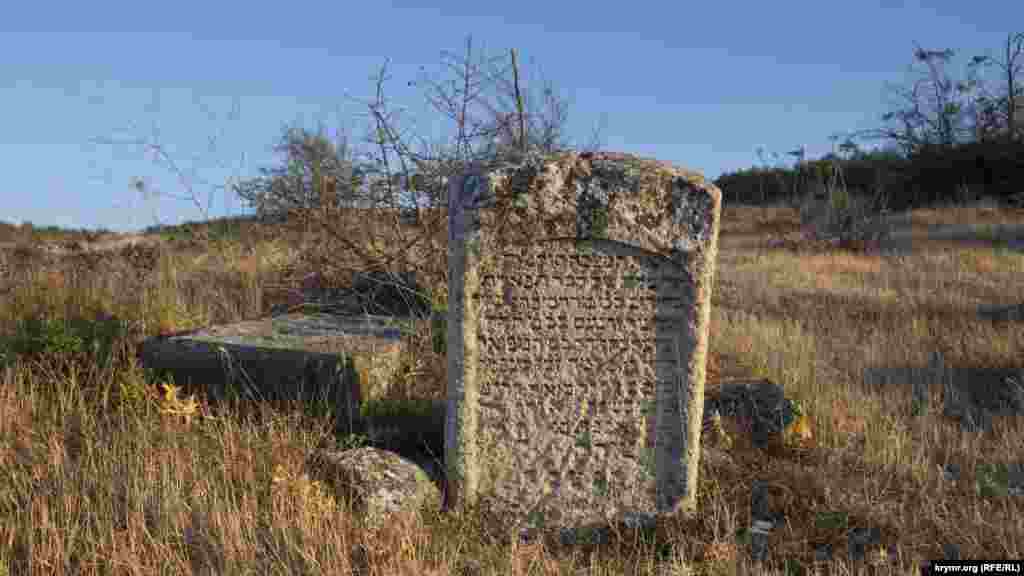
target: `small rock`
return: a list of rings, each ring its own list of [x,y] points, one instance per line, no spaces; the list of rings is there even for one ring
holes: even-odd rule
[[[439,509],[441,504],[440,491],[426,474],[421,467],[392,452],[370,447],[365,447],[341,451],[322,449],[312,457],[312,472],[353,503],[355,510],[364,517],[369,525],[378,526],[389,517],[398,512],[415,512],[425,506]]]
[[[955,482],[959,479],[960,475],[960,465],[953,463],[949,463],[944,466],[942,470],[944,479],[951,482]]]
[[[978,308],[977,313],[980,317],[988,319],[995,323],[1008,322],[1018,322],[1024,320],[1024,304],[1006,306],[999,306],[983,305]],[[1020,250],[1024,245],[1014,243],[1011,247],[1014,249]]]
[[[757,562],[763,561],[767,558],[768,552],[768,541],[771,531],[774,526],[771,522],[760,520],[753,522],[750,529],[751,537],[751,559]]]
[[[832,556],[832,548],[830,544],[823,544],[816,547],[814,553],[814,562],[827,562],[831,560]]]
[[[1024,462],[1019,462],[1008,466],[1008,494],[1012,496],[1024,496]]]
[[[1002,386],[998,387],[994,394],[994,411],[999,415],[1024,414],[1024,370],[1021,374],[1014,376],[1006,376],[1002,381]]]
[[[480,561],[473,559],[466,559],[461,564],[458,573],[462,576],[481,576],[483,573],[483,566]]]
[[[759,520],[770,520],[774,517],[769,509],[767,485],[760,481],[754,480],[751,490],[751,506],[750,510],[752,522]]]
[[[993,416],[1010,416],[1024,414],[1024,374],[1019,377],[1015,375],[1005,376],[996,381],[986,378],[972,379],[969,383],[961,384],[954,382],[953,374],[945,367],[941,352],[932,352],[929,366],[933,379],[942,383],[943,389],[943,415],[948,418],[959,420],[962,429],[968,432],[987,432],[991,430]]]
[[[851,561],[859,561],[864,559],[867,547],[880,544],[881,537],[880,530],[876,527],[872,528],[857,528],[851,531],[848,537],[848,556]]]
[[[750,432],[753,443],[760,447],[765,447],[773,437],[780,436],[786,428],[796,420],[796,411],[793,402],[785,397],[782,387],[766,379],[759,380],[728,382],[722,384],[705,400],[704,411],[705,429],[715,429],[715,414],[720,418],[730,418],[748,421],[752,424]]]

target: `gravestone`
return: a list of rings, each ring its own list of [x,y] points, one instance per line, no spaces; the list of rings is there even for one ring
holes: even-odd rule
[[[448,404],[445,437],[448,508],[484,499],[524,531],[583,528],[619,521],[651,521],[657,515],[694,510],[709,322],[722,193],[699,174],[659,162],[616,153],[564,153],[543,157],[531,155],[516,163],[488,169],[476,166],[451,182],[449,192]]]

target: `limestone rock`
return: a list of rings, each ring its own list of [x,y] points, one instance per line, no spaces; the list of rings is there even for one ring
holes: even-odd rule
[[[364,517],[367,526],[379,526],[396,513],[415,513],[424,508],[439,509],[441,505],[440,491],[420,466],[392,452],[371,447],[364,447],[350,450],[320,449],[312,458],[312,472],[353,504],[354,511]]]
[[[696,507],[701,405],[689,406],[690,399],[703,398],[709,318],[721,209],[721,191],[702,176],[669,164],[620,153],[525,155],[510,162],[474,164],[449,185],[448,394],[452,411],[445,435],[449,503],[458,508],[489,492],[493,509],[508,516],[508,525],[541,532],[569,530],[585,537],[592,526],[664,513],[681,514]],[[550,363],[565,353],[601,359],[552,374]],[[615,337],[579,340],[572,352],[547,347],[546,342],[569,342],[581,331],[615,333]],[[671,335],[679,345],[655,346],[651,354],[629,343],[648,340],[651,333]],[[614,401],[595,382],[609,382],[635,392]],[[598,418],[579,419],[587,405],[604,405],[617,404]],[[673,365],[674,381],[661,380],[653,387],[645,375],[659,373]],[[611,318],[605,310],[621,307],[631,311],[628,318]]]

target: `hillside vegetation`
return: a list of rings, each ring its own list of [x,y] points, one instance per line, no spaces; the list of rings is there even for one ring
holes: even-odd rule
[[[732,377],[759,375],[783,384],[810,416],[812,440],[765,450],[743,445],[701,461],[699,514],[645,534],[624,534],[601,548],[563,549],[542,544],[522,545],[486,532],[485,512],[452,517],[441,515],[378,532],[365,531],[334,496],[303,475],[303,461],[329,436],[330,424],[301,410],[239,405],[213,409],[199,392],[192,396],[145,375],[134,358],[141,338],[165,332],[265,315],[276,304],[297,300],[300,280],[323,270],[309,257],[321,243],[315,233],[251,224],[247,232],[199,240],[165,239],[146,253],[77,251],[60,257],[44,251],[17,261],[4,251],[7,269],[0,287],[0,332],[7,342],[0,394],[0,558],[10,574],[143,572],[206,573],[349,573],[358,556],[379,574],[454,574],[471,563],[490,574],[653,574],[655,562],[705,573],[726,573],[744,561],[752,481],[767,481],[786,520],[772,536],[773,569],[813,566],[815,548],[828,543],[841,552],[851,529],[878,528],[881,538],[866,562],[888,562],[894,572],[910,574],[922,559],[943,557],[950,544],[965,558],[1019,558],[1024,556],[1024,501],[991,479],[992,469],[1018,461],[1024,440],[1024,417],[997,418],[989,432],[969,433],[941,414],[941,387],[932,386],[929,410],[912,404],[912,381],[927,377],[928,356],[939,350],[949,366],[1000,376],[1023,368],[1024,322],[997,322],[978,318],[977,305],[1024,303],[1024,255],[996,244],[966,248],[922,242],[898,256],[800,240],[801,215],[790,206],[725,206],[712,316],[708,389]],[[392,388],[405,397],[444,397],[445,360],[433,351],[429,321],[411,339],[405,368]],[[1024,222],[1024,212],[994,207],[951,207],[912,212],[909,220],[919,223]],[[962,471],[957,482],[943,480],[943,468],[952,463]],[[871,372],[887,372],[884,385],[864,383]],[[342,286],[345,278],[320,274],[317,281]],[[426,286],[435,295],[445,291],[436,278]],[[358,237],[357,219],[346,222],[354,238]],[[834,568],[856,567],[837,557]]]

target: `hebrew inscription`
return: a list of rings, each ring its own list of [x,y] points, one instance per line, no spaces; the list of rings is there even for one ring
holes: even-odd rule
[[[508,252],[496,259],[496,272],[481,277],[479,290],[473,297],[478,308],[479,364],[491,369],[479,376],[480,425],[507,439],[504,450],[520,472],[494,479],[499,491],[517,495],[508,505],[528,500],[534,485],[549,486],[564,505],[585,511],[608,501],[605,494],[618,491],[630,501],[657,496],[658,470],[652,467],[658,449],[671,449],[680,438],[669,435],[670,425],[659,431],[656,404],[674,406],[680,362],[679,339],[687,321],[685,313],[686,287],[691,282],[684,271],[672,262],[627,245],[604,244],[597,254],[580,254],[572,242],[538,244]],[[536,458],[547,446],[558,446],[562,453],[556,458]],[[604,486],[599,501],[583,487],[597,483]],[[679,413],[670,411],[659,414],[663,421],[680,421]],[[634,424],[630,434],[623,434],[622,421]]]

